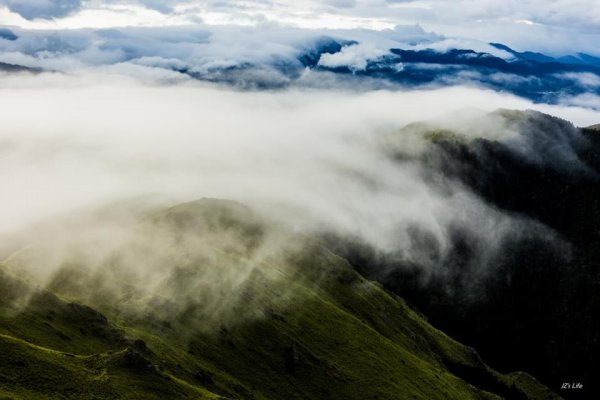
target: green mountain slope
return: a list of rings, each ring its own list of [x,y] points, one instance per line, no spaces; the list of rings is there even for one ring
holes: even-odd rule
[[[144,215],[134,233],[91,261],[82,248],[64,254],[58,267],[40,287],[28,265],[51,261],[42,257],[54,244],[32,244],[10,257],[0,266],[0,399],[193,399],[216,398],[257,399],[544,399],[558,398],[526,373],[503,375],[487,367],[474,352],[434,328],[404,301],[358,275],[349,263],[311,239],[265,224],[244,207],[232,202],[203,200]]]

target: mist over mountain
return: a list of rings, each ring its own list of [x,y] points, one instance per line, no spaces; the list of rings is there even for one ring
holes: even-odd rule
[[[261,321],[273,306],[303,312],[289,279],[301,279],[313,291],[322,286],[319,257],[304,254],[313,242],[389,290],[408,299],[438,326],[481,352],[486,362],[506,373],[519,370],[529,371],[561,396],[560,381],[567,375],[584,382],[586,395],[594,395],[596,301],[591,295],[597,274],[595,257],[598,175],[597,142],[594,130],[581,130],[565,120],[534,111],[495,110],[500,107],[535,107],[521,99],[465,88],[407,92],[382,91],[351,95],[332,91],[238,92],[196,83],[154,87],[121,77],[97,87],[92,78],[42,73],[30,76],[16,75],[7,80],[2,152],[6,186],[2,254],[10,288],[13,274],[32,285],[92,307],[138,331],[148,324],[165,324],[188,346],[195,334],[224,337],[224,332]],[[442,361],[449,373],[485,391],[510,399],[531,396],[524,388],[514,389],[468,364]],[[18,289],[6,309],[7,335],[51,347],[56,343],[13,325],[37,294],[31,289]],[[598,118],[594,111],[570,107],[543,106],[549,111],[585,122]],[[203,197],[231,199],[250,207],[204,202],[188,211],[187,206],[167,207]],[[277,296],[256,287],[257,273],[282,290]],[[292,273],[286,269],[296,256],[315,269]],[[300,339],[310,355],[321,339]],[[36,128],[21,116],[36,112]],[[80,347],[86,343],[59,329]],[[290,392],[278,385],[276,398]],[[436,104],[436,115],[421,103]],[[472,108],[485,103],[490,111]],[[222,367],[212,364],[210,376]]]
[[[205,199],[164,209],[155,209],[126,226],[112,226],[110,242],[89,242],[89,229],[69,238],[71,249],[61,255],[65,263],[42,289],[30,286],[24,276],[36,262],[35,254],[43,257],[57,247],[46,242],[20,251],[2,264],[0,280],[3,295],[0,304],[0,343],[3,353],[1,393],[18,398],[105,397],[112,398],[286,398],[397,398],[407,396],[423,399],[499,399],[554,399],[558,397],[525,372],[501,374],[486,365],[474,349],[461,345],[429,325],[424,317],[406,305],[403,300],[361,277],[348,263],[315,240],[266,223],[242,205],[229,201]],[[104,225],[123,223],[123,207],[113,207],[102,214]],[[113,237],[115,232],[124,230],[133,234],[126,239]],[[110,250],[91,264],[90,253]]]
[[[129,1],[0,1],[0,182],[0,399],[391,399],[599,399],[600,265],[600,54],[596,53],[598,7],[585,1],[499,3],[395,1],[260,2]]]

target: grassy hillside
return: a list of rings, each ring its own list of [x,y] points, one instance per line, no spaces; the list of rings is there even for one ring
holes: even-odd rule
[[[542,399],[558,398],[526,373],[502,375],[486,367],[474,350],[462,345],[437,330],[399,298],[361,277],[348,263],[313,240],[270,227],[239,204],[206,199],[145,215],[133,236],[101,257],[94,266],[84,264],[81,250],[65,258],[40,288],[26,265],[46,250],[44,244],[32,245],[8,258],[0,267],[0,399],[202,399],[206,398],[267,399]],[[147,269],[127,266],[141,262]]]

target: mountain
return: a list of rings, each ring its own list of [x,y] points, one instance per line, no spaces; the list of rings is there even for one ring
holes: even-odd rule
[[[433,122],[411,124],[398,133],[397,137],[417,132],[429,138],[433,145],[419,159],[428,171],[424,179],[456,182],[468,188],[496,209],[520,219],[521,228],[508,238],[498,238],[496,244],[500,250],[482,252],[480,238],[459,226],[453,227],[447,250],[437,253],[424,235],[415,235],[416,246],[422,246],[439,266],[437,272],[409,263],[394,254],[382,255],[364,244],[336,238],[330,242],[335,252],[345,257],[367,277],[378,280],[389,290],[403,297],[426,315],[434,325],[465,343],[476,348],[491,365],[501,371],[518,369],[529,371],[564,398],[591,399],[600,396],[598,355],[600,351],[600,300],[598,286],[600,282],[600,253],[600,136],[594,127],[579,129],[564,120],[533,111],[499,110],[474,121],[469,126],[488,131],[497,124],[518,135],[506,140],[469,134],[468,130],[455,129]],[[582,382],[584,391],[561,391],[562,382]],[[399,163],[406,158],[401,149],[392,150]]]
[[[359,275],[347,261],[331,252],[316,239],[296,235],[260,219],[245,207],[233,202],[207,199],[142,213],[128,235],[118,229],[127,224],[112,227],[103,239],[112,241],[107,248],[98,238],[88,243],[89,228],[79,232],[73,227],[66,246],[62,247],[56,234],[16,250],[3,262],[0,272],[0,396],[4,399],[140,399],[189,399],[193,398],[264,399],[546,399],[559,398],[525,372],[502,374],[486,366],[474,349],[462,345],[431,326],[422,315],[407,305],[405,301]],[[63,249],[58,268],[40,280],[30,267],[49,267]],[[101,220],[108,221],[112,216],[104,213]]]
[[[538,52],[529,52],[531,51],[520,52],[516,51],[509,47],[503,44],[499,43],[490,43],[490,45],[496,48],[507,52],[513,55],[515,58],[528,61],[532,61],[542,63],[551,63],[558,62],[558,60]]]
[[[571,55],[563,56],[558,58],[559,61],[564,63],[577,64],[589,65],[600,66],[600,57],[593,56],[585,53],[578,53],[575,55]]]
[[[42,70],[38,68],[33,68],[20,65],[0,62],[0,71],[11,73],[19,72],[23,72],[38,73],[42,72]]]
[[[561,56],[556,58],[548,56],[538,52],[533,52],[529,51],[521,52],[516,51],[505,45],[498,43],[489,43],[494,47],[512,54],[516,59],[528,61],[532,61],[538,63],[559,63],[574,66],[572,65],[600,66],[600,57],[593,56],[585,53],[578,53],[574,55],[569,55]]]
[[[566,96],[574,96],[585,93],[599,93],[597,86],[590,86],[577,79],[583,74],[600,77],[600,66],[594,62],[570,62],[566,60],[556,60],[538,53],[518,53],[506,47],[495,44],[498,49],[509,51],[515,58],[505,59],[488,53],[465,49],[452,49],[442,52],[430,49],[418,50],[394,48],[390,49],[388,54],[377,59],[369,60],[364,70],[356,71],[349,67],[330,68],[319,66],[317,68],[340,74],[351,74],[355,76],[384,81],[410,87],[434,87],[465,84],[485,87],[499,91],[508,92],[537,102],[548,103],[557,103]]]
[[[18,39],[18,37],[15,33],[8,29],[4,28],[0,28],[0,39],[2,39],[10,41],[14,41]]]

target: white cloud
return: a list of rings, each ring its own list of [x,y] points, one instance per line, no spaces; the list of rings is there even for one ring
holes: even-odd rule
[[[474,51],[487,53],[500,58],[507,59],[515,58],[513,55],[505,51],[492,46],[488,43],[470,39],[450,38],[440,38],[440,40],[430,43],[420,43],[414,46],[414,50],[432,49],[441,52],[445,52],[451,49],[469,49]]]
[[[568,106],[580,107],[589,108],[597,110],[600,110],[600,96],[590,93],[584,94],[572,97],[566,97],[561,100],[561,104]],[[595,125],[599,123],[587,120],[587,123],[581,125],[584,126]]]
[[[0,94],[3,122],[0,131],[0,178],[3,183],[2,230],[11,230],[40,219],[86,206],[92,206],[133,196],[153,194],[184,201],[206,196],[234,199],[280,216],[298,227],[316,222],[335,225],[341,229],[369,236],[375,243],[386,243],[393,235],[387,228],[389,219],[432,221],[431,230],[436,229],[439,208],[451,205],[431,191],[413,169],[395,165],[382,157],[379,139],[412,121],[448,118],[456,124],[458,112],[464,109],[534,108],[575,121],[579,126],[600,122],[600,113],[573,107],[535,105],[518,98],[475,89],[458,88],[401,92],[376,91],[364,93],[329,91],[238,92],[218,89],[191,81],[169,86],[155,85],[165,76],[145,77],[149,84],[141,84],[107,70],[102,74],[87,75],[43,74],[35,76],[3,77]],[[416,146],[408,139],[402,146]]]
[[[600,76],[590,73],[564,73],[557,75],[560,77],[570,79],[574,81],[577,84],[583,87],[590,88],[600,88]]]
[[[524,109],[537,106],[517,98],[488,91],[460,88],[400,92],[374,91],[363,93],[337,91],[295,90],[272,92],[243,92],[220,89],[189,80],[170,85],[157,85],[165,76],[146,76],[147,84],[110,71],[115,65],[93,73],[2,76],[0,98],[3,119],[0,129],[0,179],[3,183],[0,234],[0,250],[13,240],[23,239],[27,244],[35,243],[27,265],[50,275],[75,253],[95,267],[138,234],[133,215],[114,204],[129,204],[134,212],[158,199],[167,205],[207,197],[238,200],[281,227],[297,232],[332,231],[363,239],[380,250],[390,251],[408,261],[434,269],[438,264],[429,250],[425,256],[414,240],[414,228],[429,236],[428,246],[443,253],[450,243],[451,229],[458,228],[477,237],[478,271],[484,273],[487,257],[502,245],[504,238],[530,234],[531,223],[493,208],[459,184],[424,179],[422,164],[414,161],[428,144],[422,137],[399,130],[410,122],[427,119],[469,133],[512,143],[525,152],[517,130],[507,128],[499,118],[482,117],[479,110],[488,111],[500,107]],[[180,251],[181,239],[153,234],[141,237],[141,246],[124,265],[150,279],[157,270],[161,283],[170,266],[182,265],[172,256],[190,253]],[[555,106],[544,110],[570,119],[576,115],[578,123],[600,120],[600,112]],[[391,147],[407,156],[405,162],[390,158]],[[109,211],[84,217],[97,209]],[[202,252],[207,243],[202,236]],[[236,272],[236,282],[243,278]],[[130,75],[139,76],[139,69]]]
[[[261,26],[276,25],[309,29],[390,29],[399,24],[417,24],[445,35],[488,41],[504,42],[521,50],[540,50],[558,53],[581,51],[596,53],[600,36],[597,27],[600,22],[600,3],[593,0],[511,0],[500,2],[494,0],[470,1],[423,0],[401,1],[369,0],[335,0],[324,2],[311,0],[249,1],[221,1],[201,2],[189,0],[88,0],[80,4],[80,0],[0,0],[9,7],[0,13],[0,23],[31,28],[80,28],[84,27],[181,25],[202,21],[209,24],[225,24]],[[37,17],[48,18],[61,17],[50,20],[26,20]]]
[[[377,48],[375,45],[369,43],[370,44],[359,44],[344,46],[339,53],[329,54],[328,53],[321,55],[318,64],[322,66],[332,68],[343,67],[347,67],[352,71],[360,71],[366,69],[368,61],[374,60],[390,52],[386,49]]]

